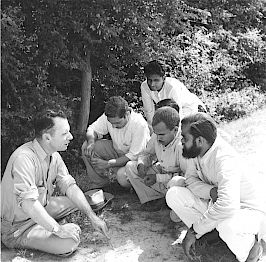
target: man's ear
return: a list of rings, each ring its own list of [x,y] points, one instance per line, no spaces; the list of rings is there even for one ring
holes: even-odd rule
[[[196,142],[197,146],[203,146],[205,144],[206,140],[204,137],[200,136],[196,138]]]
[[[42,138],[44,141],[49,142],[51,139],[51,135],[48,133],[43,133]]]
[[[124,118],[126,118],[130,115],[131,111],[126,111],[125,114]]]
[[[179,126],[175,126],[174,129],[175,132],[178,132],[179,128]]]

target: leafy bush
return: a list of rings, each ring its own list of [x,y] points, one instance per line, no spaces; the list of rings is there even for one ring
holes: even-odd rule
[[[251,86],[238,91],[233,91],[229,89],[224,92],[211,92],[205,93],[205,99],[204,101],[207,106],[209,110],[210,115],[211,115],[215,118],[217,122],[233,120],[244,116],[249,114],[262,107],[266,105],[266,95],[260,92],[259,92],[258,88],[253,88],[255,87]]]

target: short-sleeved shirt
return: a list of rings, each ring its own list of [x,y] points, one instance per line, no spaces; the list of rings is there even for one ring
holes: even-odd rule
[[[21,205],[26,199],[39,200],[42,206],[47,206],[56,185],[64,195],[69,186],[76,183],[74,178],[70,175],[66,166],[58,152],[52,153],[54,154],[48,156],[36,139],[23,145],[14,151],[9,160],[2,180],[1,191],[1,218],[9,222],[20,222],[29,219],[29,216],[22,210]]]
[[[105,114],[101,115],[97,120],[88,127],[95,131],[100,138],[104,135],[109,133],[111,137],[113,144],[114,149],[120,153],[122,152],[127,157],[131,160],[136,160],[139,153],[145,149],[147,143],[150,138],[150,132],[147,123],[142,115],[133,111],[131,111],[127,124],[122,128],[114,128],[111,123],[107,119]]]
[[[188,115],[192,113],[196,113],[198,110],[198,105],[205,107],[202,101],[194,94],[189,91],[184,84],[175,78],[170,77],[166,77],[163,87],[160,91],[152,91],[149,87],[146,79],[141,85],[141,92],[143,104],[145,115],[149,124],[151,124],[152,120],[155,110],[155,104],[164,99],[173,99],[178,105],[180,109],[179,113],[181,117]]]

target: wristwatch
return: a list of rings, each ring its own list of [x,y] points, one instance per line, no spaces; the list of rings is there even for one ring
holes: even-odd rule
[[[59,225],[55,225],[52,230],[51,232],[55,234],[59,232],[60,228],[60,226]]]

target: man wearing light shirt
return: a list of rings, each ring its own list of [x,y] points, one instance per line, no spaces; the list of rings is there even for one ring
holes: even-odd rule
[[[80,235],[81,231],[79,226],[73,223],[69,223],[61,225],[56,222],[69,214],[79,209],[88,216],[94,228],[104,234],[109,238],[106,224],[92,210],[83,193],[77,185],[74,179],[69,173],[60,155],[57,151],[65,151],[73,137],[70,131],[70,127],[67,119],[63,112],[59,111],[57,112],[49,110],[37,115],[35,123],[35,140],[24,144],[14,151],[9,160],[2,180],[1,189],[1,240],[8,248],[25,248],[34,249],[58,255],[66,256],[72,254],[77,248],[80,242]],[[57,185],[63,196],[53,196],[54,189]]]
[[[175,78],[171,77],[166,77],[165,72],[162,65],[157,61],[155,60],[148,63],[144,68],[144,72],[146,79],[141,85],[141,93],[143,104],[144,111],[148,124],[151,125],[152,119],[155,112],[155,104],[164,99],[173,99],[178,105],[180,109],[179,113],[181,120],[185,116],[194,113],[198,112],[198,108],[201,106],[205,112],[206,110],[205,106],[203,103],[197,96],[189,91],[184,84]]]
[[[218,231],[220,238],[224,241],[240,262],[249,261],[258,261],[262,251],[261,240],[266,237],[265,219],[265,195],[260,192],[251,173],[247,174],[243,164],[234,149],[217,135],[217,130],[214,122],[211,117],[203,113],[198,113],[184,118],[181,123],[183,152],[184,157],[193,159],[193,165],[188,165],[185,176],[186,178],[184,187],[176,186],[170,188],[166,195],[166,200],[168,205],[189,228],[183,242],[183,247],[186,255],[191,259],[190,249],[198,238],[215,229]]]
[[[178,133],[180,119],[177,111],[170,107],[167,106],[157,109],[153,118],[152,125],[154,133],[147,145],[147,147],[139,156],[137,161],[128,162],[126,166],[126,172],[131,184],[138,196],[144,210],[149,211],[155,211],[161,208],[162,201],[155,201],[160,199],[164,199],[167,190],[167,186],[178,185],[179,183],[183,184],[184,179],[181,175],[186,171],[187,160],[182,155],[182,148]]]
[[[125,171],[125,166],[128,161],[137,159],[138,154],[145,149],[147,143],[150,138],[150,134],[147,122],[145,120],[141,114],[133,111],[128,105],[126,100],[119,96],[114,96],[109,99],[106,105],[104,114],[88,127],[86,135],[86,141],[83,143],[82,148],[83,159],[86,166],[88,178],[91,188],[101,188],[107,185],[113,180],[117,180],[120,185],[124,187],[130,187]],[[111,140],[102,139],[105,134],[106,136],[109,132]]]

